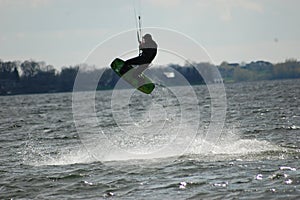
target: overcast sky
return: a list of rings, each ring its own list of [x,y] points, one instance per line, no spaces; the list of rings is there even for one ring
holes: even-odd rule
[[[279,62],[289,58],[300,59],[300,0],[141,0],[140,4],[137,0],[0,0],[0,60],[21,60],[32,59],[54,65],[57,68],[82,63],[92,49],[111,36],[127,30],[135,28],[134,7],[142,14],[143,27],[161,27],[178,31],[192,38],[204,47],[216,65],[223,61],[234,62],[246,62],[258,60],[265,60],[273,62]],[[177,41],[168,41],[174,43]]]

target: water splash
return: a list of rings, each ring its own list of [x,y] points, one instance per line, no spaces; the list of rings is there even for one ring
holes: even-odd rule
[[[216,143],[207,142],[200,137],[197,137],[188,149],[180,155],[174,155],[182,157],[188,156],[205,161],[228,160],[237,159],[241,159],[245,160],[249,159],[254,160],[252,159],[270,158],[269,152],[273,153],[275,157],[277,156],[276,152],[284,152],[284,149],[266,141],[260,141],[256,139],[241,139],[237,133],[237,129],[232,130],[227,130],[227,134],[223,135],[220,141]],[[44,151],[44,148],[38,148],[31,145],[27,145],[27,155],[24,159],[24,164],[36,166],[47,165],[66,165],[80,163],[90,163],[99,161],[99,158],[92,157],[95,152],[88,152],[84,147],[79,145],[67,150],[61,150],[54,155]],[[147,158],[147,155],[133,154],[129,156],[125,153],[123,154],[111,152],[106,152],[110,154],[105,155],[101,161],[105,162],[108,161],[132,160],[136,159],[145,160],[154,159],[152,158]],[[96,145],[101,145],[101,141],[96,141]],[[160,159],[168,156],[161,155]],[[94,151],[98,151],[96,147]]]
[[[23,164],[28,165],[34,166],[55,165],[66,165],[84,163],[91,163],[96,161],[98,161],[89,154],[83,146],[72,147],[72,149],[63,149],[57,150],[57,152],[56,153],[52,153],[48,152],[43,148],[31,145],[27,145],[24,150],[23,157]]]
[[[269,159],[274,156],[278,158],[278,153],[282,153],[286,152],[286,148],[280,147],[265,140],[251,139],[243,139],[241,134],[238,128],[234,127],[235,128],[224,128],[222,136],[218,141],[214,142],[209,142],[205,140],[200,136],[196,138],[194,142],[189,148],[185,154],[204,156],[206,160],[224,160],[237,159],[241,158],[249,160],[265,158]],[[282,156],[282,154],[279,155]]]

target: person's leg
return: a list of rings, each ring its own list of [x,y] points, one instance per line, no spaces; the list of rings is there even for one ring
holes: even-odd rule
[[[126,60],[123,67],[121,68],[120,73],[123,74],[127,73],[130,69],[130,67],[128,66],[133,65],[140,65],[144,64],[144,60],[143,57],[139,56],[137,57],[136,57]]]
[[[141,73],[146,70],[149,66],[151,62],[151,60],[149,63],[149,59],[146,58],[148,57],[141,56],[131,59],[127,60],[126,63],[129,63],[131,65],[139,65],[135,68],[135,70],[136,68],[135,73],[137,75],[143,74]]]
[[[145,60],[142,56],[138,56],[133,58],[132,58],[125,61],[125,64],[132,65],[139,65],[144,64]]]

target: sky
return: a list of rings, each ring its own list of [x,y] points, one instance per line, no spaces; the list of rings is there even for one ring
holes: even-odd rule
[[[136,25],[134,11],[142,16],[142,27],[155,27],[172,30],[185,35],[202,46],[209,55],[213,64],[219,64],[224,61],[241,63],[259,60],[266,60],[274,63],[283,61],[290,58],[300,59],[300,14],[299,10],[300,0],[0,0],[0,59],[4,61],[18,60],[22,61],[30,59],[38,61],[43,61],[57,68],[83,63],[92,50],[112,36],[128,30],[135,29]],[[161,54],[159,62],[172,63],[172,59],[168,60]],[[176,44],[176,40],[164,41]],[[132,44],[137,44],[133,36]],[[159,45],[163,41],[157,41]],[[112,49],[106,51],[112,53]]]

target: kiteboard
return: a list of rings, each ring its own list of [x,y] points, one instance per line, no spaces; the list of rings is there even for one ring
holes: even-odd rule
[[[142,73],[137,73],[136,69],[134,67],[130,66],[124,71],[125,70],[121,70],[124,65],[125,62],[122,59],[116,58],[110,65],[112,69],[117,75],[121,77],[127,82],[135,88],[144,93],[149,94],[154,90],[155,86],[155,84],[146,76]]]

